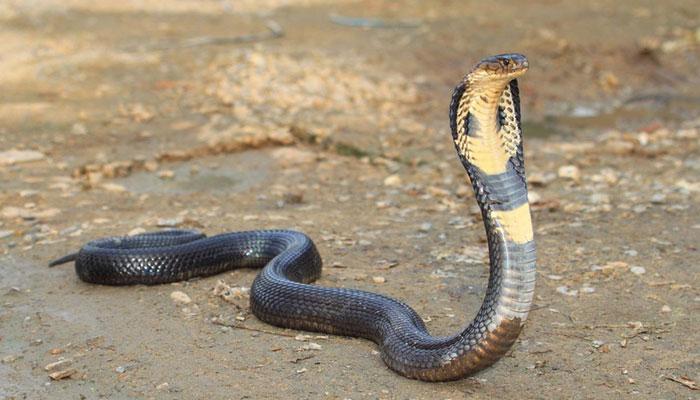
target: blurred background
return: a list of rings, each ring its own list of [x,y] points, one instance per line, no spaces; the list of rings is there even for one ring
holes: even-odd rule
[[[282,393],[293,398],[530,398],[693,398],[698,388],[698,270],[700,174],[700,8],[697,1],[477,1],[179,0],[167,1],[5,0],[0,3],[0,307],[0,398],[161,398],[165,397],[274,398]],[[532,69],[520,80],[527,165],[539,253],[537,303],[521,339],[509,356],[478,376],[451,384],[431,385],[401,379],[383,365],[371,342],[344,338],[307,336],[266,326],[250,315],[245,291],[257,272],[243,270],[173,286],[134,289],[94,287],[79,282],[70,268],[46,270],[46,262],[98,237],[174,227],[193,227],[212,233],[238,229],[291,228],[306,231],[318,244],[327,266],[320,284],[378,291],[410,302],[438,335],[453,332],[471,317],[483,298],[488,267],[480,217],[450,138],[446,112],[454,85],[483,57],[507,51],[527,54]]]

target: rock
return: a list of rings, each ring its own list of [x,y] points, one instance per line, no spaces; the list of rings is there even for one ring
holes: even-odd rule
[[[86,127],[83,123],[74,123],[71,128],[71,133],[74,135],[85,135],[89,132],[88,131]]]
[[[48,375],[53,380],[60,380],[69,378],[77,372],[77,370],[73,368],[69,369],[54,372]]]
[[[284,167],[300,165],[312,163],[316,161],[316,155],[311,152],[292,147],[282,147],[272,151],[271,156]]]
[[[374,283],[381,284],[385,283],[387,279],[382,276],[374,276],[372,279]]]
[[[670,313],[672,311],[670,307],[667,305],[663,305],[661,308],[661,313]]]
[[[402,185],[402,180],[400,176],[396,174],[394,174],[386,177],[383,182],[384,186],[391,187],[398,187]]]
[[[609,204],[610,202],[610,198],[607,194],[603,193],[593,193],[589,198],[590,203],[597,205],[602,204]]]
[[[125,192],[128,190],[122,185],[114,183],[102,183],[100,186],[101,188],[110,192],[120,193]]]
[[[317,350],[322,350],[322,346],[314,342],[309,342],[300,347],[300,350],[314,350],[319,351]]]
[[[6,151],[0,152],[0,165],[10,165],[20,163],[42,160],[46,156],[42,153],[37,151],[25,150],[20,150],[12,149]]]
[[[664,204],[666,201],[666,195],[662,193],[656,193],[650,198],[650,202],[653,204]]]
[[[425,222],[420,225],[419,230],[421,232],[427,232],[431,230],[432,228],[432,223],[428,222]]]
[[[160,391],[164,391],[169,389],[169,384],[168,382],[164,382],[156,386],[156,390]]]
[[[644,267],[640,266],[631,266],[629,271],[636,275],[641,275],[645,274],[646,271]]]
[[[567,179],[571,180],[575,182],[579,182],[581,178],[581,173],[578,167],[571,165],[566,165],[559,168],[557,174],[560,178]]]
[[[184,222],[184,217],[180,216],[177,217],[168,219],[164,218],[161,218],[157,220],[156,225],[158,227],[176,227],[180,225]]]
[[[528,192],[528,200],[530,204],[539,204],[541,201],[541,196],[539,193],[532,190],[531,190],[529,191]]]
[[[569,289],[567,286],[560,286],[556,288],[556,291],[561,294],[569,296],[577,296],[578,294],[578,290]]]
[[[139,227],[133,229],[127,233],[127,236],[133,236],[145,233],[147,231],[143,228]]]
[[[556,177],[555,173],[550,172],[548,173],[535,173],[529,174],[527,178],[529,183],[535,186],[545,186],[552,182]]]
[[[0,230],[0,239],[4,239],[4,238],[12,236],[14,233],[14,231],[8,230]]]
[[[185,293],[181,291],[173,291],[170,295],[171,300],[172,300],[177,304],[188,304],[192,301],[190,297]]]
[[[166,180],[169,179],[173,179],[175,175],[174,171],[170,170],[162,170],[157,174],[159,178]]]

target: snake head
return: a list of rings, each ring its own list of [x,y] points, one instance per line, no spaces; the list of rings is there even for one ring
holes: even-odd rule
[[[468,75],[471,84],[486,83],[506,83],[521,76],[528,70],[529,66],[528,60],[524,55],[516,53],[502,54],[491,56],[480,61],[472,70]]]

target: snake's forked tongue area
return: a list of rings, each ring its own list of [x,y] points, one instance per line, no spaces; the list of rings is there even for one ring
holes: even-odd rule
[[[77,253],[72,253],[52,261],[47,265],[50,267],[52,267],[67,263],[73,261],[77,260],[78,253],[76,252]]]

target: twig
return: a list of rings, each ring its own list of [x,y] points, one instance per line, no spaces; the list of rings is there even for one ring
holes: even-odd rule
[[[329,17],[332,22],[339,25],[354,27],[358,27],[378,29],[397,28],[416,28],[420,26],[420,23],[416,21],[404,21],[390,22],[377,18],[373,18],[351,17],[334,14],[329,15]]]
[[[258,332],[277,336],[288,337],[294,338],[296,335],[288,333],[272,331],[264,329],[249,327],[244,325],[228,323],[219,318],[212,318],[211,322],[216,325],[232,328]]]
[[[284,36],[284,29],[275,21],[269,20],[264,23],[268,31],[264,33],[246,34],[237,36],[221,37],[212,37],[206,36],[187,39],[175,44],[166,44],[156,45],[151,48],[153,50],[166,50],[176,48],[187,48],[199,46],[216,45],[223,45],[247,43],[255,42],[278,38]]]
[[[670,376],[666,376],[665,379],[682,384],[684,386],[692,390],[700,390],[700,386],[697,386],[696,382],[684,376],[680,377],[677,377],[672,375]]]

